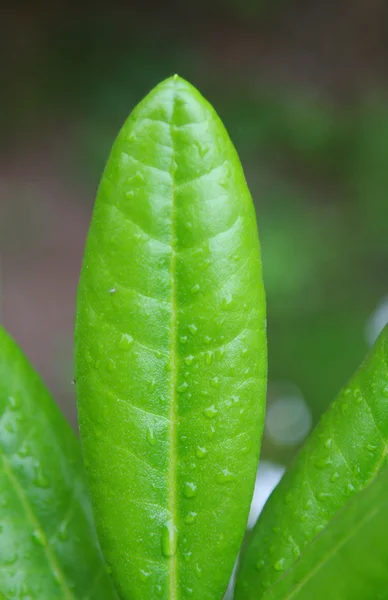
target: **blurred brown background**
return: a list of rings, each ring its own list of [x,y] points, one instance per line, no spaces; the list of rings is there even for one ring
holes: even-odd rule
[[[72,382],[72,336],[77,280],[96,188],[114,136],[132,107],[160,80],[176,72],[193,82],[217,108],[238,148],[256,204],[262,246],[268,301],[269,352],[270,365],[269,408],[263,456],[286,464],[314,422],[352,372],[388,318],[388,3],[382,0],[329,1],[325,0],[199,0],[195,3],[149,1],[120,3],[113,1],[104,4],[31,2],[2,4],[0,20],[0,197],[1,319],[31,358],[67,415],[75,424],[75,403]]]

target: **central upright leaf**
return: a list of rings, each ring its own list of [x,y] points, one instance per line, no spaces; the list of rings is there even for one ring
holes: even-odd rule
[[[76,374],[81,437],[100,541],[122,599],[221,599],[243,537],[255,479],[264,414],[266,371],[265,305],[258,238],[253,206],[237,154],[217,114],[195,89],[185,81],[175,76],[156,87],[131,114],[116,140],[100,186],[88,240],[79,291],[76,336]]]

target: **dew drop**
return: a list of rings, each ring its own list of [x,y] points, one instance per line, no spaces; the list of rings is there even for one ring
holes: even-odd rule
[[[217,416],[218,412],[218,411],[214,405],[212,405],[204,410],[203,413],[206,418],[211,419],[215,418]]]
[[[185,482],[184,487],[184,494],[186,498],[192,498],[196,495],[197,491],[197,487],[195,483],[191,482]]]
[[[285,558],[282,558],[275,562],[273,566],[275,570],[279,572],[284,570],[285,566]]]
[[[174,524],[173,520],[169,520],[163,525],[162,532],[162,537],[161,541],[162,551],[163,555],[168,558],[174,556],[177,550],[178,534],[177,530]]]
[[[332,460],[329,458],[324,458],[326,459],[321,459],[315,462],[314,464],[316,468],[322,470],[331,465],[332,465]]]
[[[190,333],[194,335],[198,330],[197,326],[194,324],[190,324],[188,327],[188,328],[190,332]]]
[[[195,573],[198,579],[200,579],[202,576],[202,570],[198,564],[196,564],[195,567]]]
[[[369,444],[366,447],[366,448],[369,452],[373,453],[377,450],[377,446]]]
[[[186,344],[188,340],[188,337],[186,336],[182,336],[180,337],[180,341],[182,344]]]
[[[340,477],[338,472],[334,472],[330,479],[330,480],[332,483],[336,482],[339,478]]]
[[[314,534],[317,535],[324,529],[324,525],[322,524],[317,525],[314,529]]]
[[[112,573],[112,567],[110,565],[106,565],[106,571],[110,576]]]
[[[223,485],[233,481],[236,479],[236,476],[232,473],[226,468],[216,475],[216,482],[221,485]]]
[[[43,489],[47,489],[49,486],[49,481],[41,470],[40,468],[37,468],[33,482],[36,486]]]
[[[185,381],[179,386],[178,386],[177,390],[179,393],[183,393],[187,391],[188,385],[189,384]]]
[[[199,284],[195,284],[191,289],[191,292],[195,294],[199,292],[200,290],[200,286]]]
[[[195,512],[190,512],[186,515],[185,519],[185,523],[188,524],[193,524],[196,519],[197,515],[197,513]]]
[[[196,450],[196,457],[200,459],[205,458],[208,452],[206,448],[198,446]]]
[[[332,438],[329,438],[325,440],[324,444],[325,448],[330,449],[332,445],[332,440],[333,442]]]
[[[215,432],[215,427],[212,425],[210,425],[207,435],[208,438],[210,439],[214,436]]]
[[[148,428],[146,433],[146,437],[147,441],[151,446],[155,446],[157,444],[157,440],[155,436],[154,432],[152,428]]]
[[[35,544],[39,545],[40,546],[45,546],[47,543],[47,541],[44,534],[42,530],[38,529],[36,529],[31,535],[31,537]]]
[[[214,377],[210,379],[211,385],[216,388],[220,387],[219,386],[219,381],[218,377]]]
[[[323,502],[327,501],[330,498],[332,498],[332,494],[330,493],[322,492],[318,494],[317,497]]]
[[[190,355],[185,358],[185,364],[189,366],[193,363],[194,359],[194,356],[192,355]]]
[[[115,288],[111,288],[109,291],[110,294],[112,295],[116,293],[117,291],[117,289]]]
[[[260,559],[256,564],[256,568],[259,572],[260,571],[264,568],[265,563],[264,560]]]
[[[205,344],[209,344],[211,341],[211,337],[207,336],[205,336],[204,339]]]
[[[384,396],[388,397],[388,383],[383,387],[382,392]]]
[[[189,562],[190,558],[191,560],[192,552],[187,552],[183,554],[185,562]]]
[[[151,573],[144,570],[145,569],[141,569],[139,570],[140,574],[140,578],[142,582],[146,582],[149,578],[151,574]]]
[[[211,365],[213,361],[214,357],[214,353],[211,351],[207,351],[205,357],[205,361],[207,365]]]

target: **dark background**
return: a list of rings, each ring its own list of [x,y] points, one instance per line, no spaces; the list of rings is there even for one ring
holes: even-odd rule
[[[286,464],[310,428],[358,364],[388,318],[388,3],[384,0],[287,0],[198,0],[194,3],[149,1],[118,3],[113,0],[106,4],[61,2],[5,3],[0,10],[0,182],[1,320],[27,352],[69,418],[75,423],[75,403],[72,382],[72,333],[77,281],[96,188],[114,136],[135,104],[160,80],[176,72],[196,85],[217,109],[239,151],[256,205],[268,301],[269,373],[269,409],[263,456]]]

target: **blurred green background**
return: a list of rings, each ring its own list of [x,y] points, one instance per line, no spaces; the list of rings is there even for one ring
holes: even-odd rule
[[[75,424],[75,405],[72,378],[72,334],[77,280],[96,188],[114,137],[132,107],[160,80],[176,72],[196,85],[218,110],[239,152],[255,202],[261,239],[268,304],[269,372],[269,412],[262,456],[286,465],[315,421],[354,370],[388,318],[388,3],[383,0],[354,0],[350,2],[323,0],[199,0],[195,3],[147,1],[110,2],[102,4],[63,2],[4,3],[1,13],[0,177],[1,319],[31,357],[68,416]]]

